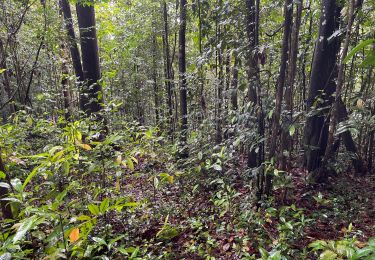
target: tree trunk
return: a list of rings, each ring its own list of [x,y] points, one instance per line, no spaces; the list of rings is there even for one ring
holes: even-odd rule
[[[330,122],[327,143],[321,167],[313,176],[313,181],[319,182],[323,182],[327,180],[329,171],[327,171],[329,162],[333,159],[334,155],[333,145],[334,143],[334,135],[339,119],[340,105],[344,80],[344,65],[343,61],[347,54],[349,46],[352,26],[354,18],[354,10],[355,0],[351,0],[350,2],[348,18],[345,41],[338,66],[338,74],[336,91],[334,105],[333,103],[332,111],[330,116],[331,120]]]
[[[74,30],[72,17],[70,5],[68,0],[59,0],[60,10],[63,15],[65,28],[68,38],[68,44],[72,61],[73,66],[77,82],[77,84],[80,93],[79,98],[80,109],[84,112],[84,104],[87,104],[88,102],[87,98],[83,94],[82,89],[82,84],[84,81],[84,76],[81,61],[80,55]]]
[[[166,2],[167,1],[163,0],[162,4],[162,8],[164,24],[163,41],[164,60],[165,86],[166,86],[168,114],[169,134],[171,137],[174,130],[173,109],[173,95],[172,91],[173,85],[172,85],[174,80],[172,76],[171,60],[170,55],[169,36],[168,15]]]
[[[272,130],[272,134],[270,146],[270,151],[269,156],[270,160],[274,160],[277,153],[276,151],[277,147],[277,142],[280,130],[280,121],[282,105],[283,96],[283,92],[285,88],[286,79],[287,73],[287,66],[289,45],[289,41],[292,22],[292,8],[289,8],[293,0],[285,0],[284,7],[284,18],[285,16],[283,39],[281,53],[280,72],[276,92],[276,100],[275,109],[273,113]],[[267,173],[265,181],[265,194],[269,195],[272,190],[272,175]]]
[[[248,89],[248,101],[250,101],[254,107],[259,106],[258,102],[257,91],[259,83],[259,71],[257,53],[258,53],[257,49],[258,41],[257,43],[258,35],[257,10],[256,4],[255,0],[246,0],[246,8],[247,12],[246,19],[246,29],[248,40],[248,56],[247,60],[248,66],[248,72],[247,70],[249,84]],[[248,156],[247,165],[250,169],[258,166],[257,157],[257,145],[252,148],[248,148]]]
[[[180,154],[181,158],[188,158],[187,141],[188,120],[187,101],[187,90],[186,67],[186,27],[187,5],[187,0],[180,0],[180,18],[179,41],[179,56],[178,54],[179,62],[179,74],[180,96],[181,130],[180,143],[181,149]]]
[[[64,114],[66,121],[70,121],[71,117],[71,101],[68,83],[68,76],[69,72],[67,64],[65,60],[65,58],[62,63],[62,76],[61,83],[63,95],[64,107]]]
[[[156,21],[153,21],[152,50],[152,65],[153,63],[152,70],[153,83],[154,97],[155,115],[156,123],[158,126],[160,119],[160,110],[158,89],[157,76],[157,48],[156,29]]]
[[[2,83],[0,89],[1,98],[0,99],[0,107],[6,106],[6,103],[8,103],[10,107],[6,108],[4,107],[2,110],[2,114],[4,122],[6,121],[8,116],[13,113],[15,112],[15,106],[11,103],[9,104],[10,100],[12,96],[8,74],[7,67],[7,60],[6,62],[7,57],[3,44],[2,40],[0,38],[0,69],[6,69],[0,75],[1,78],[2,76]]]
[[[12,219],[13,217],[13,216],[10,203],[7,201],[0,200],[0,202],[2,210],[3,219]],[[0,172],[2,172],[5,174],[7,174],[6,171],[4,163],[2,159],[2,152],[0,147]],[[0,199],[4,198],[6,197],[8,193],[8,189],[4,187],[0,186]],[[9,177],[7,176],[7,179],[9,183]]]
[[[87,115],[98,112],[102,109],[103,99],[102,87],[98,82],[101,77],[99,60],[98,45],[96,33],[96,26],[94,6],[83,5],[79,3],[76,6],[78,21],[80,32],[80,37],[82,57],[83,72],[85,80],[85,84],[82,90],[83,94],[87,97],[87,102],[83,106]]]
[[[288,130],[293,124],[293,102],[294,86],[296,71],[297,60],[297,56],[299,48],[299,31],[301,23],[302,5],[302,1],[300,1],[295,4],[296,6],[296,12],[291,35],[290,51],[289,58],[287,81],[285,87],[285,99],[287,114],[286,124],[283,128],[281,139],[281,170],[287,170],[290,166],[291,155],[293,146],[292,145],[292,138]],[[285,151],[290,155],[285,156]]]
[[[351,135],[350,131],[345,131],[345,132],[341,134],[342,139],[347,151],[351,153],[353,166],[357,176],[363,175],[366,173],[365,168],[363,162],[356,145]],[[343,121],[348,120],[348,113],[345,105],[341,99],[337,102],[339,102],[338,107],[338,122],[342,122]]]
[[[234,54],[234,65],[232,69],[232,73],[231,90],[231,109],[235,111],[239,110],[238,109],[238,78],[239,70],[238,72],[239,59],[238,59],[236,54]]]
[[[326,107],[329,107],[332,102],[332,95],[335,89],[335,76],[336,57],[339,50],[339,37],[329,38],[339,27],[339,22],[340,8],[336,5],[336,1],[328,0],[322,0],[322,12],[319,24],[319,31],[314,54],[310,80],[309,95],[308,93],[307,108],[309,113],[306,121],[304,138],[305,165],[309,173],[319,168],[327,144],[328,132],[328,111]]]

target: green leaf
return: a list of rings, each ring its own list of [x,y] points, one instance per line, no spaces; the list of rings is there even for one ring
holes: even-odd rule
[[[9,184],[4,182],[0,182],[0,187],[8,189],[10,189],[10,185]]]
[[[350,51],[343,61],[344,64],[346,64],[350,59],[352,57],[359,51],[365,47],[366,46],[375,43],[375,39],[370,39],[363,41],[360,43]]]
[[[13,238],[13,243],[15,243],[23,238],[28,231],[32,228],[37,219],[36,216],[33,216],[33,217],[25,219],[21,224],[18,229],[14,237]]]
[[[291,125],[289,129],[289,132],[290,136],[293,136],[295,132],[296,129],[294,125]]]
[[[217,171],[222,171],[222,167],[218,164],[214,164],[213,166],[212,164],[213,169]]]
[[[11,180],[11,184],[16,191],[20,193],[23,191],[22,182],[17,178]]]
[[[107,246],[107,244],[104,239],[97,237],[93,237],[92,239],[97,243],[100,245],[104,245]]]
[[[134,164],[131,158],[128,158],[127,160],[127,164],[128,168],[132,171],[134,171]]]
[[[101,202],[100,207],[99,209],[101,213],[105,213],[106,211],[109,207],[109,202],[110,204],[109,198],[107,198]]]
[[[154,188],[157,189],[158,189],[159,183],[159,181],[157,177],[156,176],[153,178]]]
[[[6,253],[1,255],[0,256],[0,260],[11,260],[12,259],[12,255],[10,253]]]
[[[88,221],[92,219],[90,216],[84,215],[80,215],[77,219],[81,221]]]
[[[308,246],[309,248],[313,248],[315,250],[320,250],[327,246],[327,242],[323,240],[318,240],[316,241],[315,241],[309,244]]]
[[[37,173],[39,169],[41,166],[42,165],[35,167],[32,171],[27,177],[22,186],[23,190],[26,186]]]
[[[322,253],[321,254],[319,258],[321,260],[336,260],[337,258],[337,254],[332,251],[328,250],[326,250]]]
[[[99,207],[97,205],[93,204],[89,204],[88,207],[89,211],[94,215],[99,215],[100,213]]]
[[[3,179],[7,178],[6,177],[6,174],[2,171],[0,171],[0,180]]]

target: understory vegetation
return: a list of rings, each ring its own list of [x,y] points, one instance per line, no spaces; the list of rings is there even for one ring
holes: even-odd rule
[[[370,0],[187,0],[58,0],[0,0],[0,260],[25,259],[246,259],[275,260],[310,259],[332,260],[336,259],[375,260],[375,174],[373,165],[375,133],[375,84],[374,76],[375,54],[375,3]]]

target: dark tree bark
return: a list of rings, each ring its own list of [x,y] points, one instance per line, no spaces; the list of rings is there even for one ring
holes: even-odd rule
[[[83,75],[84,73],[85,83],[82,90],[83,94],[87,96],[87,102],[83,106],[87,115],[98,112],[102,109],[103,99],[102,87],[98,82],[101,77],[99,59],[98,45],[96,33],[96,26],[94,6],[90,5],[90,6],[79,3],[76,6],[77,15],[80,32],[80,37],[82,57]]]
[[[285,100],[287,113],[286,124],[287,127],[283,127],[283,130],[281,138],[281,170],[286,170],[291,167],[289,164],[293,146],[292,145],[292,138],[289,133],[289,128],[293,123],[293,100],[294,86],[297,64],[297,56],[299,48],[299,31],[301,23],[302,5],[302,0],[295,4],[296,8],[295,17],[292,28],[289,58],[288,68],[287,79],[285,87]],[[289,157],[285,156],[283,151],[287,151],[289,153]]]
[[[307,104],[307,108],[309,113],[306,121],[304,137],[305,166],[310,173],[320,167],[321,161],[324,154],[327,143],[328,133],[328,108],[332,102],[332,95],[335,90],[335,75],[336,57],[338,53],[340,41],[337,37],[329,38],[339,27],[339,22],[340,8],[336,5],[336,1],[326,0],[322,0],[322,12],[319,24],[319,32],[315,48],[313,60]]]
[[[158,85],[157,78],[157,49],[156,28],[156,21],[153,21],[152,43],[152,72],[154,96],[155,116],[157,126],[158,125],[160,120],[160,114],[159,95]]]
[[[259,79],[259,71],[257,54],[258,36],[258,31],[257,12],[257,8],[255,0],[246,0],[246,29],[248,40],[248,49],[249,53],[247,58],[248,72],[247,70],[249,86],[248,87],[248,100],[251,102],[253,106],[259,106],[258,101],[257,90],[260,84]],[[248,159],[247,164],[249,168],[253,168],[258,166],[260,162],[257,162],[257,151],[256,153],[257,146],[249,148],[248,155]]]
[[[346,148],[346,150],[352,154],[352,161],[354,169],[356,173],[356,175],[360,176],[365,174],[365,168],[361,157],[358,151],[356,144],[353,139],[351,135],[350,131],[346,131],[340,135]],[[342,122],[343,121],[348,120],[348,113],[345,105],[341,99],[339,100],[338,101],[338,122]]]
[[[2,110],[3,121],[5,122],[10,114],[15,112],[15,108],[13,104],[9,103],[11,99],[12,95],[10,85],[9,76],[8,78],[7,63],[6,61],[7,57],[3,44],[2,40],[0,38],[0,69],[5,69],[0,76],[2,79],[0,83],[2,83],[0,87],[0,107],[6,106],[7,101],[9,105],[8,109],[4,107],[4,108],[0,109],[1,110]]]
[[[203,65],[201,64],[200,63],[198,71],[199,89],[199,102],[201,109],[200,121],[201,123],[206,116],[206,102],[204,94],[204,78]],[[199,42],[198,40],[199,46],[199,51],[201,58],[203,54],[202,41],[203,36],[202,29],[202,19],[201,0],[197,0],[198,10],[198,32]]]
[[[275,109],[273,113],[272,130],[272,134],[270,146],[270,151],[269,156],[270,160],[275,159],[276,152],[277,146],[277,142],[280,131],[280,121],[282,105],[283,96],[283,92],[285,88],[287,73],[287,66],[289,46],[289,41],[292,22],[292,8],[289,8],[293,0],[285,0],[284,7],[284,18],[285,16],[283,39],[281,53],[280,72],[276,92],[276,100]],[[265,194],[269,195],[272,190],[272,174],[267,174],[265,181]]]
[[[2,210],[2,214],[4,219],[12,219],[13,217],[13,216],[10,203],[7,201],[0,200],[0,202]],[[7,174],[6,171],[4,163],[2,159],[2,152],[0,148],[0,171],[4,173],[5,174]],[[0,199],[1,199],[7,196],[8,192],[8,189],[4,187],[0,186]],[[9,183],[9,176],[7,176],[7,179]]]
[[[329,171],[328,170],[328,165],[330,160],[334,159],[334,151],[333,147],[334,141],[334,135],[338,122],[340,114],[340,106],[343,87],[344,81],[344,65],[343,61],[347,54],[349,46],[352,26],[354,18],[354,10],[355,0],[351,0],[349,5],[348,21],[346,31],[346,35],[338,66],[338,73],[336,91],[335,96],[335,100],[333,104],[332,110],[330,114],[330,119],[331,117],[328,134],[327,144],[321,166],[317,172],[312,176],[314,181],[319,182],[323,182],[327,180]]]
[[[232,69],[231,91],[231,108],[232,110],[237,111],[238,109],[238,75],[239,73],[238,68],[239,64],[239,60],[236,55],[235,53],[234,56],[234,65]]]
[[[165,83],[166,87],[167,97],[168,117],[169,131],[169,136],[172,136],[173,131],[174,131],[173,108],[173,95],[172,91],[173,87],[173,80],[174,82],[172,71],[172,66],[170,54],[169,38],[169,34],[168,15],[166,1],[164,0],[162,2],[162,8],[164,25],[163,40],[164,62]]]
[[[181,149],[180,154],[181,158],[188,158],[187,141],[188,121],[187,98],[187,90],[186,67],[186,27],[187,5],[187,0],[180,0],[180,18],[179,41],[179,74],[180,96],[180,104],[181,130],[180,143]]]
[[[79,97],[80,109],[84,112],[84,104],[88,104],[87,98],[83,94],[81,90],[82,84],[84,81],[84,76],[81,61],[80,55],[74,30],[72,17],[70,5],[68,0],[59,0],[60,10],[63,15],[64,19],[64,23],[68,38],[68,44],[72,61],[73,66],[80,93]]]

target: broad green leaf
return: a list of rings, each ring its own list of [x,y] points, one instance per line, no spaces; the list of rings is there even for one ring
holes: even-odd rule
[[[100,213],[99,207],[97,205],[93,204],[89,204],[88,207],[89,211],[94,215],[99,215]]]
[[[330,250],[325,250],[324,252],[320,254],[319,259],[322,260],[336,260],[337,258],[337,254]]]
[[[0,182],[0,187],[8,189],[10,189],[10,185],[9,184],[4,182]]]
[[[28,231],[32,228],[37,219],[36,216],[33,216],[33,217],[25,219],[21,224],[18,229],[14,237],[13,238],[13,243],[15,243],[23,238]]]
[[[11,184],[16,191],[20,193],[23,191],[22,182],[17,178],[11,180]]]
[[[92,239],[97,243],[100,245],[104,245],[107,246],[107,244],[104,239],[97,237],[93,237]]]
[[[101,213],[105,213],[106,211],[109,207],[109,202],[110,204],[109,198],[107,198],[103,200],[100,205],[99,209]]]
[[[22,188],[24,189],[26,186],[31,180],[38,172],[38,171],[41,166],[42,165],[35,167],[32,171],[27,177],[23,184]]]
[[[368,45],[375,43],[375,39],[369,39],[364,41],[363,41],[360,43],[350,51],[343,61],[343,63],[347,63],[350,59],[352,57],[359,51]]]

